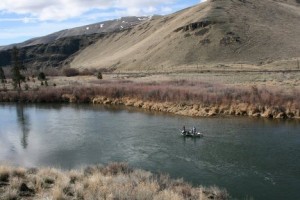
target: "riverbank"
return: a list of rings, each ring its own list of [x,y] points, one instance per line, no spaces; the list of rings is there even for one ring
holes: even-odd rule
[[[182,180],[172,180],[166,175],[155,175],[146,171],[136,169],[132,169],[125,164],[121,163],[113,163],[107,166],[94,166],[79,170],[64,171],[52,168],[43,168],[39,169],[33,168],[29,169],[4,166],[0,166],[0,199],[148,199],[167,200],[171,199],[175,200],[186,199],[212,199],[221,200],[230,199],[227,192],[216,187],[193,187]]]
[[[153,111],[165,112],[180,115],[194,117],[202,117],[225,116],[241,116],[258,117],[280,119],[300,119],[300,114],[299,109],[295,109],[285,108],[279,106],[275,107],[262,106],[258,105],[253,105],[246,103],[239,103],[227,105],[216,105],[192,104],[165,102],[163,103],[159,102],[143,101],[138,99],[124,98],[120,98],[115,99],[109,98],[103,96],[99,96],[92,99],[93,104],[114,105],[123,105],[132,107],[141,108],[146,110]],[[68,95],[64,97],[67,97],[71,103],[72,102],[76,101],[76,97]]]
[[[88,103],[110,105],[122,105],[139,108],[151,111],[158,111],[181,115],[196,117],[229,116],[242,116],[287,119],[300,119],[300,90],[295,88],[291,90],[276,89],[271,87],[243,86],[232,86],[196,81],[185,81],[181,80],[175,81],[149,82],[135,82],[126,80],[118,81],[105,81],[101,80],[96,82],[90,86],[69,86],[57,87],[51,86],[33,89],[25,91],[14,91],[12,90],[0,92],[0,102],[44,103]]]

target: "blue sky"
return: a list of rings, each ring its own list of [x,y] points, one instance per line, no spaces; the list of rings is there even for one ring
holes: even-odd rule
[[[155,14],[165,15],[196,4],[200,3],[201,0],[128,0],[53,0],[49,1],[45,0],[0,0],[0,46],[24,41],[31,38],[46,35],[61,30],[89,24],[117,18],[124,16],[147,16]]]

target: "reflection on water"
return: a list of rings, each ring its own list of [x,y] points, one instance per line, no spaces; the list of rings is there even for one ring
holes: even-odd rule
[[[34,105],[26,106],[10,104],[6,105],[0,105],[0,162],[7,162],[28,167],[53,166],[67,169],[80,167],[87,165],[100,163],[104,164],[115,161],[120,162],[127,162],[132,166],[155,172],[169,173],[174,178],[182,178],[196,185],[216,185],[226,188],[233,197],[242,198],[249,196],[258,199],[297,199],[300,182],[300,122],[293,120],[273,120],[242,118],[191,118],[157,113],[139,112],[135,109],[121,109],[117,107],[110,107],[86,105]],[[185,138],[181,137],[179,130],[184,124],[188,128],[196,126],[198,130],[204,133],[204,138]]]
[[[21,140],[21,144],[24,149],[26,149],[28,145],[28,137],[30,130],[30,124],[28,114],[27,116],[25,112],[24,114],[24,108],[23,104],[19,104],[16,106],[17,120],[18,124],[21,130],[21,135],[22,133]]]

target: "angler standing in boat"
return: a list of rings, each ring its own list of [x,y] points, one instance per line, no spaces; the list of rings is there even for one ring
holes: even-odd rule
[[[184,124],[182,132],[184,134],[186,134],[186,129]]]
[[[192,134],[195,135],[196,133],[196,129],[194,125],[192,129]]]

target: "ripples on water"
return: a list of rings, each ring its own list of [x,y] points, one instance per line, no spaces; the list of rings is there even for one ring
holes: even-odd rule
[[[300,171],[300,123],[296,121],[291,121],[242,118],[194,118],[155,113],[140,112],[134,109],[130,110],[110,107],[83,105],[78,106],[58,105],[40,105],[26,106],[10,104],[1,104],[0,109],[0,163],[10,163],[29,167],[34,166],[53,166],[68,169],[81,167],[87,165],[100,163],[104,164],[115,161],[122,162],[127,162],[132,166],[156,172],[168,173],[175,178],[182,177],[195,185],[217,185],[225,188],[235,197],[242,198],[248,196],[257,199],[299,199]],[[206,136],[200,139],[182,138],[179,133],[179,129],[184,125],[188,127],[196,126]]]

